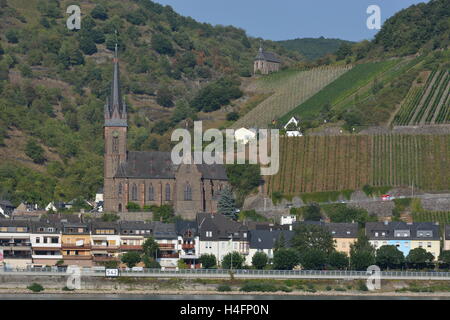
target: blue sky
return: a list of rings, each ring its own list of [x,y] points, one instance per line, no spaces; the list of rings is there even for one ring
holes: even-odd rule
[[[366,21],[369,15],[365,12],[370,5],[378,5],[381,10],[381,20],[384,21],[398,11],[411,5],[429,0],[153,0],[159,3],[172,6],[174,10],[183,15],[190,16],[198,21],[214,24],[231,25],[242,28],[251,36],[274,40],[281,40],[308,37],[315,37],[338,38],[355,41],[370,39],[376,34],[377,30],[369,30],[366,26]]]

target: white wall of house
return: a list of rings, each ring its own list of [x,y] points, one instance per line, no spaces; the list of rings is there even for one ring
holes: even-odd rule
[[[263,252],[267,255],[269,259],[273,259],[273,249],[260,249],[251,248],[249,249],[249,253],[246,257],[246,264],[248,265],[252,265],[252,259],[255,253],[256,254],[258,252]]]
[[[225,241],[200,241],[200,255],[207,254],[211,254],[215,255],[218,263],[222,262],[224,256],[232,252],[236,251],[246,256],[248,253],[248,242],[236,241],[232,241],[229,240]]]

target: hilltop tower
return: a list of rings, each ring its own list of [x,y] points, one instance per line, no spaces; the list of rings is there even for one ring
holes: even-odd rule
[[[117,44],[116,44],[114,57],[113,61],[114,65],[113,77],[111,87],[111,93],[104,107],[104,183],[104,211],[114,211],[113,204],[114,193],[115,191],[114,177],[117,172],[119,165],[127,161],[127,111],[125,102],[122,98],[120,88],[119,66]]]

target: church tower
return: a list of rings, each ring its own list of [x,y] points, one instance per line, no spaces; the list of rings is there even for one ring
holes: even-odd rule
[[[116,43],[114,58],[114,69],[111,87],[111,94],[108,98],[104,108],[104,184],[104,211],[117,211],[116,204],[117,197],[115,193],[115,189],[113,177],[114,177],[120,164],[127,161],[127,113],[125,101],[122,99],[120,90],[119,67],[117,45]]]

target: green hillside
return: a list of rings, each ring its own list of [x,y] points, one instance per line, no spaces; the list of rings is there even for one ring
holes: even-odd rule
[[[118,41],[123,92],[129,109],[129,146],[131,150],[170,150],[170,130],[186,119],[195,119],[216,111],[226,115],[221,108],[242,95],[239,86],[241,80],[251,75],[253,60],[259,46],[259,39],[249,38],[243,30],[229,26],[214,26],[179,15],[170,8],[148,0],[100,1],[78,1],[82,14],[81,31],[69,31],[66,26],[66,9],[73,2],[50,0],[1,0],[0,8],[0,198],[8,198],[14,202],[27,201],[43,204],[51,200],[70,200],[77,197],[91,197],[102,184],[103,170],[102,156],[103,152],[103,106],[109,91],[112,72],[112,50]],[[299,60],[300,56],[271,41],[263,41],[264,48],[279,54],[285,66]]]
[[[278,41],[277,42],[287,49],[299,52],[304,57],[309,60],[315,60],[329,54],[335,53],[343,43],[348,44],[354,43],[349,41],[338,39],[330,39],[321,37],[319,38],[300,38],[289,40]]]

